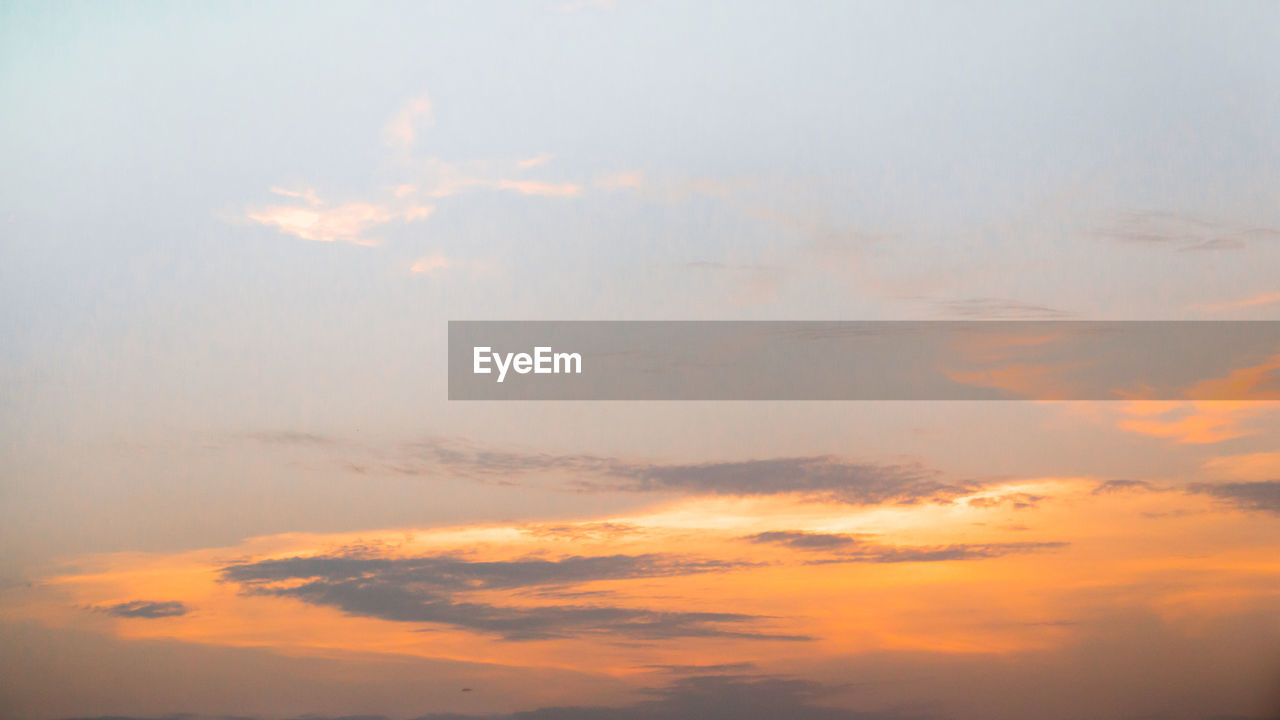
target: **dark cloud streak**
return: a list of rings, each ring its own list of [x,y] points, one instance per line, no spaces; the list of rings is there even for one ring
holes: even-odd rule
[[[600,634],[647,640],[683,637],[725,637],[797,641],[808,637],[760,632],[754,626],[766,618],[738,613],[670,611],[628,607],[589,605],[505,606],[469,601],[459,595],[482,590],[517,590],[542,587],[568,587],[594,581],[660,577],[729,570],[744,564],[649,554],[566,558],[559,560],[528,559],[476,562],[449,556],[390,558],[339,556],[294,557],[227,566],[222,572],[223,580],[236,583],[248,594],[298,599],[310,604],[337,608],[349,614],[400,622],[441,624],[502,637],[507,640],[530,640]]]
[[[1190,486],[1189,491],[1210,496],[1230,503],[1242,509],[1280,514],[1280,479],[1270,481],[1221,483],[1200,483]]]
[[[136,619],[154,619],[186,615],[190,610],[184,603],[177,601],[166,601],[162,602],[138,600],[94,609],[114,617]]]
[[[812,564],[851,563],[886,563],[931,562],[989,559],[1008,555],[1057,550],[1069,545],[1064,542],[1036,542],[957,544],[930,546],[898,546],[877,544],[866,540],[864,536],[853,535],[791,531],[770,531],[742,538],[752,543],[773,544],[807,552],[829,552],[826,557],[809,561]]]

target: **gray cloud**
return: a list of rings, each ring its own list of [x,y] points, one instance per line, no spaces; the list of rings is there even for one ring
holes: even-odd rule
[[[177,601],[166,601],[162,602],[138,600],[114,605],[94,608],[99,611],[115,617],[130,618],[153,619],[186,615],[191,610],[184,603]]]
[[[640,492],[671,491],[716,495],[751,495],[802,494],[855,505],[900,504],[947,500],[972,491],[971,487],[952,484],[939,480],[939,473],[917,464],[885,465],[854,462],[831,455],[715,463],[637,466],[615,473],[623,479],[620,489]]]
[[[1149,483],[1145,481],[1122,479],[1115,479],[1113,480],[1108,480],[1098,484],[1092,491],[1092,495],[1098,495],[1129,491],[1144,490],[1154,490],[1155,488]]]
[[[466,601],[457,597],[470,591],[562,587],[595,581],[667,576],[726,570],[742,564],[650,554],[566,558],[559,560],[525,559],[506,561],[474,562],[448,556],[385,558],[350,556],[296,557],[227,566],[221,573],[225,581],[238,583],[247,594],[294,598],[308,603],[338,608],[347,613],[395,621],[440,624],[500,636],[509,641],[602,634],[649,640],[679,637],[730,637],[797,641],[808,637],[760,632],[754,627],[765,618],[740,613],[663,611],[640,608],[593,605],[508,606]]]
[[[939,300],[935,302],[935,306],[944,313],[956,317],[971,319],[1040,319],[1044,320],[1061,319],[1072,317],[1071,313],[1046,306],[1021,302],[1016,300],[987,297],[970,297]]]
[[[338,444],[338,440],[330,436],[312,433],[289,431],[258,431],[244,434],[245,438],[268,445],[321,446],[328,446]]]
[[[295,557],[228,566],[222,571],[225,579],[244,584],[311,578],[332,582],[372,577],[404,584],[428,585],[440,591],[507,589],[548,585],[564,585],[603,580],[680,575],[740,567],[739,563],[677,557],[658,554],[639,555],[573,556],[559,560],[525,559],[502,561],[471,561],[446,555],[405,558],[385,558],[344,555]]]
[[[644,666],[645,669],[656,670],[674,674],[706,675],[713,674],[728,674],[754,671],[758,666],[752,662],[729,663],[700,665],[650,665]]]
[[[629,524],[610,522],[594,522],[592,523],[560,524],[532,524],[522,527],[521,531],[536,537],[544,537],[564,540],[601,539],[612,539],[627,535],[642,533],[641,529]]]
[[[923,716],[886,712],[865,712],[823,705],[822,701],[831,697],[842,688],[784,676],[704,674],[679,679],[667,686],[642,690],[645,698],[632,704],[619,706],[581,706],[549,707],[500,715],[432,714],[421,716],[415,720],[691,720],[780,720],[924,720]],[[382,716],[347,716],[340,718],[307,715],[293,720],[387,720]],[[193,716],[168,716],[149,720],[202,720]],[[80,720],[145,720],[141,718],[80,718]]]
[[[1037,507],[1040,502],[1046,499],[1046,497],[1029,493],[1012,493],[993,497],[978,497],[967,500],[966,504],[971,507],[980,508],[991,508],[1003,506],[1008,506],[1015,510],[1027,509]]]
[[[687,720],[691,718],[702,720],[856,720],[907,720],[921,717],[890,712],[863,712],[821,705],[821,701],[834,693],[834,688],[810,681],[778,676],[700,675],[681,679],[669,686],[645,691],[650,697],[630,705],[615,707],[553,707],[498,716],[487,716],[492,720]],[[428,715],[417,720],[480,720],[480,716],[452,715]]]
[[[898,546],[878,544],[866,540],[865,536],[791,531],[771,531],[744,537],[748,542],[774,544],[810,552],[828,552],[828,556],[810,562],[818,564],[858,562],[881,563],[928,562],[987,559],[1008,555],[1055,550],[1068,546],[1066,542],[1036,542],[961,544],[930,546]]]
[[[784,545],[794,548],[808,550],[828,550],[847,547],[861,542],[861,538],[854,535],[792,531],[770,531],[747,536],[746,540],[757,543],[767,543]]]
[[[482,482],[514,485],[522,476],[553,473],[563,478],[565,488],[583,491],[661,492],[694,495],[750,496],[794,494],[827,501],[857,505],[943,503],[976,490],[978,483],[949,481],[938,471],[914,461],[892,464],[865,462],[829,455],[792,457],[725,462],[665,464],[586,454],[560,454],[495,450],[461,439],[431,438],[402,446],[396,454],[381,453],[381,459],[339,460],[344,467],[364,472],[377,465],[398,474],[426,475],[442,471]],[[289,432],[256,434],[254,439],[277,444],[342,445],[340,441],[328,437]]]
[[[76,717],[67,720],[256,720],[251,717],[245,717],[222,715],[214,716],[185,714],[145,717],[139,717],[116,715],[104,715],[92,717]],[[286,720],[390,720],[384,715],[342,715],[338,716],[320,715],[302,715],[295,717],[290,717]]]
[[[876,546],[812,561],[817,564],[856,562],[878,563],[940,562],[944,561],[989,559],[1015,554],[1021,554],[1055,550],[1067,547],[1069,543],[1057,541],[1044,542],[991,543],[981,544],[957,544],[933,546]]]
[[[1181,251],[1234,250],[1247,248],[1251,241],[1280,239],[1280,229],[1219,222],[1176,213],[1150,211],[1114,213],[1092,232],[1096,235],[1118,242],[1156,247],[1166,247]]]
[[[1280,479],[1270,481],[1223,483],[1200,483],[1189,486],[1192,492],[1208,495],[1228,502],[1243,509],[1280,514]]]
[[[947,482],[938,471],[914,462],[891,464],[860,462],[836,456],[810,456],[741,461],[682,464],[643,463],[586,454],[566,455],[509,452],[480,448],[464,441],[433,439],[408,446],[413,461],[398,467],[401,472],[424,472],[423,462],[442,466],[454,473],[484,479],[496,476],[507,480],[525,474],[555,472],[570,476],[570,486],[583,490],[617,490],[631,492],[669,492],[698,495],[731,495],[742,496],[796,494],[855,505],[910,504],[925,502],[944,502],[977,489],[973,484]]]

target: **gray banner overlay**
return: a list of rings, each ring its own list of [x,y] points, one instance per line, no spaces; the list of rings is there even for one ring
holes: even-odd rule
[[[1280,400],[1280,321],[950,321],[756,322],[745,321],[639,322],[571,321],[450,321],[449,326],[449,399],[454,400],[1155,400],[1248,401]]]

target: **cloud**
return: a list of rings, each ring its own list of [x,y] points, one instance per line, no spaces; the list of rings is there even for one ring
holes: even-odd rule
[[[594,184],[600,188],[608,190],[621,190],[625,189],[636,190],[644,186],[644,175],[638,171],[629,171],[601,176],[596,179]]]
[[[1222,500],[1246,510],[1267,512],[1280,515],[1280,480],[1268,480],[1270,481],[1225,483],[1198,483],[1189,487],[1191,492],[1203,494]]]
[[[411,267],[411,272],[417,274],[434,274],[435,272],[449,268],[453,264],[450,259],[441,254],[432,254],[434,255],[425,256],[416,260]]]
[[[1269,305],[1280,304],[1280,292],[1266,292],[1244,299],[1214,304],[1198,305],[1192,306],[1192,308],[1208,312],[1216,312]]]
[[[249,220],[275,228],[281,232],[306,240],[320,242],[344,242],[357,245],[376,246],[377,242],[364,237],[365,233],[374,227],[394,221],[409,222],[426,218],[435,210],[433,206],[398,203],[394,205],[362,202],[354,202],[328,207],[312,190],[292,191],[273,188],[272,192],[305,201],[305,205],[275,205],[249,211],[246,215]]]
[[[273,186],[270,190],[271,193],[304,200],[310,205],[318,207],[321,203],[313,188],[307,188],[297,191],[287,189]]]
[[[1146,481],[1123,479],[1114,479],[1101,482],[1092,490],[1091,494],[1096,495],[1101,495],[1117,493],[1129,491],[1149,491],[1155,489],[1152,485]]]
[[[853,535],[794,531],[769,531],[748,536],[744,539],[756,543],[767,543],[783,545],[796,549],[809,550],[828,550],[847,547],[862,542],[862,537]]]
[[[321,434],[293,431],[261,431],[245,433],[242,437],[266,444],[275,445],[331,446],[341,442],[335,438]]]
[[[521,527],[521,531],[536,537],[576,540],[591,539],[595,540],[604,539],[612,540],[642,532],[640,528],[626,523],[606,522],[584,522],[569,524],[538,524]]]
[[[757,670],[756,662],[736,662],[719,664],[693,665],[672,664],[664,665],[650,665],[644,666],[645,669],[656,670],[668,673],[686,675],[701,675],[739,673]]]
[[[1186,391],[1187,398],[1202,400],[1280,400],[1280,355],[1273,355],[1262,363],[1251,366],[1233,369],[1224,377],[1206,379],[1197,383]]]
[[[636,466],[615,469],[614,473],[625,479],[619,488],[637,492],[672,491],[714,495],[760,495],[797,494],[857,505],[902,504],[945,501],[972,491],[972,487],[941,481],[937,472],[916,464],[884,465],[856,462],[832,456],[811,456],[718,463]]]
[[[1111,215],[1098,227],[1092,231],[1095,235],[1119,242],[1146,246],[1172,248],[1179,251],[1229,250],[1245,249],[1251,241],[1280,239],[1280,229],[1215,221],[1174,213],[1153,211],[1149,212],[1122,212]]]
[[[379,245],[365,235],[374,228],[394,221],[409,222],[425,219],[435,211],[435,205],[411,202],[413,197],[440,199],[468,190],[512,191],[529,196],[569,198],[579,196],[584,188],[576,183],[504,178],[483,162],[455,163],[432,156],[414,159],[415,174],[382,189],[389,196],[385,202],[358,201],[332,204],[323,201],[313,188],[295,189],[272,187],[271,193],[301,202],[293,205],[274,205],[246,210],[247,219],[302,239],[320,242],[341,242],[369,246]],[[386,125],[384,132],[387,143],[400,152],[407,152],[420,142],[422,132],[432,124],[433,108],[429,98],[422,96],[405,102]],[[515,169],[523,171],[548,163],[555,156],[545,152],[515,162]]]
[[[906,563],[956,561],[990,559],[1012,555],[1058,550],[1068,547],[1069,543],[1058,541],[1043,542],[1026,542],[940,545],[934,546],[870,546],[866,548],[834,555],[812,562],[821,563]]]
[[[428,471],[423,462],[434,464],[458,474],[480,478],[501,478],[505,483],[524,474],[554,472],[571,477],[570,487],[588,491],[611,490],[642,493],[659,492],[719,496],[749,496],[798,495],[813,499],[857,505],[943,503],[973,492],[977,485],[946,481],[939,472],[917,463],[879,464],[826,455],[739,461],[684,464],[647,463],[586,454],[568,455],[511,452],[478,447],[467,442],[435,438],[407,446],[408,460],[393,466],[395,470],[412,475]]]
[[[394,147],[404,150],[410,149],[416,142],[421,132],[428,128],[432,121],[432,106],[429,98],[423,96],[408,101],[400,108],[385,128],[385,133],[388,143]]]
[[[828,556],[814,562],[821,563],[863,562],[879,563],[931,562],[986,559],[1018,554],[1060,549],[1069,545],[1064,542],[1037,542],[958,544],[931,546],[902,546],[884,545],[867,541],[864,536],[853,535],[791,531],[771,531],[744,537],[748,542],[780,545],[808,552],[828,552]]]
[[[702,637],[725,637],[766,640],[807,640],[805,636],[772,634],[752,629],[763,617],[728,612],[693,612],[596,605],[498,605],[459,598],[476,591],[500,591],[544,587],[570,587],[594,581],[660,577],[720,571],[740,567],[742,563],[684,558],[658,554],[567,557],[559,560],[525,559],[502,561],[470,561],[450,556],[396,558],[338,555],[282,558],[226,566],[222,571],[223,581],[236,583],[249,595],[293,598],[310,604],[337,608],[348,614],[401,622],[440,624],[497,636],[509,641],[559,638],[601,634],[648,640]]]
[[[1259,452],[1224,456],[1211,459],[1204,463],[1204,469],[1215,476],[1241,480],[1266,480],[1280,477],[1280,452]]]
[[[197,715],[192,715],[187,712],[181,712],[177,715],[165,715],[146,717],[129,717],[121,715],[101,715],[93,717],[74,717],[68,720],[254,720],[249,717],[237,717]],[[384,715],[301,715],[296,717],[290,717],[284,720],[390,720]]]
[[[516,163],[517,167],[521,169],[526,169],[542,165],[552,160],[555,156],[549,153],[543,152],[531,157],[521,160]]]
[[[669,576],[728,569],[738,565],[719,561],[690,559],[663,555],[572,556],[560,560],[524,559],[501,561],[471,561],[445,555],[404,558],[386,558],[355,555],[327,555],[265,560],[228,566],[222,571],[225,579],[244,584],[307,578],[337,581],[369,577],[430,586],[439,591],[460,591],[484,589],[509,589],[535,586],[577,584],[594,581]]]
[[[420,192],[429,197],[438,199],[453,196],[465,191],[488,190],[507,190],[530,196],[553,197],[576,197],[582,193],[582,185],[575,183],[557,183],[528,179],[517,179],[505,178],[493,172],[483,163],[469,163],[462,165],[432,157],[423,162],[424,169],[420,184],[411,185],[414,193]],[[543,156],[516,163],[519,169],[534,167],[539,163],[527,166],[523,164]]]
[[[614,706],[576,706],[548,707],[499,715],[435,714],[420,716],[415,720],[687,720],[694,718],[701,720],[912,720],[923,720],[922,716],[886,711],[865,712],[820,704],[843,688],[787,676],[759,674],[747,675],[717,673],[713,671],[679,679],[667,686],[645,688],[640,691],[642,699],[631,704]],[[293,720],[387,720],[382,716],[345,716],[340,718],[307,715]],[[197,716],[179,715],[149,720],[205,720]],[[111,717],[80,720],[145,720],[141,718]]]
[[[986,509],[1007,506],[1015,510],[1034,508],[1042,501],[1046,499],[1045,496],[1019,492],[996,495],[985,495],[966,499],[965,504],[970,507]]]
[[[494,188],[508,190],[513,190],[525,195],[560,197],[573,197],[579,195],[582,189],[580,185],[569,183],[551,183],[527,180],[520,180],[500,179],[493,183]]]
[[[734,282],[736,289],[733,299],[736,304],[743,305],[757,304],[776,301],[787,273],[785,268],[772,265],[743,265],[706,261],[694,261],[685,264],[692,269],[726,274]]]
[[[98,607],[94,609],[114,617],[136,619],[154,619],[186,615],[190,610],[184,603],[176,601],[168,601],[162,602],[138,600],[104,607]]]
[[[701,720],[848,720],[909,720],[920,716],[900,714],[896,712],[866,712],[822,705],[821,701],[834,694],[835,688],[820,683],[783,676],[708,674],[682,678],[668,687],[646,689],[644,693],[648,698],[626,706],[552,707],[514,713],[506,716],[488,716],[489,720],[687,720],[692,717]],[[417,720],[480,720],[480,716],[450,715],[428,715]]]
[[[1186,444],[1210,444],[1254,434],[1255,430],[1246,425],[1247,421],[1275,407],[1265,403],[1241,402],[1183,402],[1137,401],[1124,404],[1119,411],[1123,418],[1116,423],[1120,429],[1152,437],[1170,439]]]
[[[1035,319],[1048,320],[1069,318],[1073,315],[1065,311],[1041,305],[1026,303],[1015,300],[987,297],[973,297],[939,300],[935,301],[935,306],[950,316],[971,319]]]
[[[574,13],[589,10],[614,10],[617,4],[615,0],[568,0],[570,1],[561,3],[551,6],[552,11],[560,13]]]

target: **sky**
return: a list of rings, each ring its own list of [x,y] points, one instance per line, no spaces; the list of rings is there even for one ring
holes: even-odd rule
[[[0,716],[39,719],[115,717],[628,719],[701,717],[831,719],[1276,718],[1280,702],[1280,407],[1274,402],[448,402],[448,320],[1280,320],[1280,5],[1273,3],[723,2],[523,0],[479,3],[0,3],[0,597]]]

